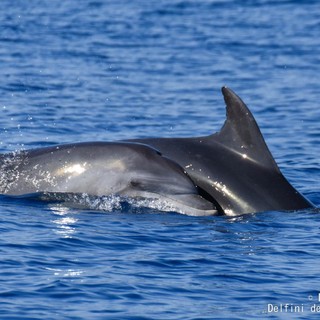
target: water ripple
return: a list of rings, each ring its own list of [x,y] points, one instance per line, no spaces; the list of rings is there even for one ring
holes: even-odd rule
[[[0,38],[1,89],[0,146],[2,152],[77,141],[114,140],[152,136],[202,136],[219,130],[225,119],[224,103],[218,89],[225,84],[237,91],[254,113],[268,144],[280,167],[290,181],[319,207],[319,70],[318,1],[276,1],[266,0],[239,2],[233,0],[223,1],[89,1],[67,2],[31,0],[27,2],[2,0],[0,4],[0,19],[2,30]],[[319,209],[294,212],[270,212],[233,218],[219,217],[189,217],[172,212],[160,213],[157,206],[152,209],[138,208],[119,200],[112,202],[89,202],[93,206],[80,209],[56,203],[0,197],[0,250],[1,254],[0,283],[0,318],[7,319],[225,319],[292,318],[309,319],[314,316],[308,309],[317,299],[320,284],[318,279],[319,251]],[[299,314],[267,313],[267,304],[287,303],[305,306],[305,312]],[[104,204],[104,212],[95,211]]]

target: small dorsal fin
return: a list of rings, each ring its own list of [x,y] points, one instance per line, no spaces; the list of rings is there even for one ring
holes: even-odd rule
[[[230,89],[226,87],[222,87],[222,91],[226,105],[226,116],[227,118],[223,126],[220,131],[209,137],[223,144],[224,146],[237,153],[245,159],[251,160],[270,169],[279,171],[278,167],[272,155],[267,146],[259,128],[252,114],[244,102]]]

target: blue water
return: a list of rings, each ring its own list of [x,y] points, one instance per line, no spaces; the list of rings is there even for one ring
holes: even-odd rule
[[[122,139],[155,136],[188,136],[205,135],[220,129],[225,117],[224,103],[220,91],[221,85],[227,85],[240,95],[254,113],[269,146],[282,171],[292,184],[319,207],[320,85],[320,7],[318,1],[157,0],[145,1],[58,1],[40,0],[18,1],[1,0],[0,5],[0,151],[4,152],[68,142]],[[234,218],[220,217],[193,217],[151,209],[123,207],[109,211],[71,209],[59,204],[1,197],[0,202],[0,319],[283,319],[303,319],[318,318],[320,311],[312,308],[319,305],[320,215],[313,210],[294,212],[268,212]],[[300,308],[300,312],[274,312],[281,304]]]

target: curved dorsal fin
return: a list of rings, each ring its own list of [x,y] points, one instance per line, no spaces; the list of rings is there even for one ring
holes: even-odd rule
[[[210,136],[209,138],[219,142],[232,151],[239,154],[243,159],[254,161],[254,162],[270,169],[279,171],[278,167],[272,155],[267,146],[259,128],[252,114],[244,102],[230,89],[226,87],[222,87],[222,91],[226,105],[226,116],[227,118],[223,126],[220,131]]]

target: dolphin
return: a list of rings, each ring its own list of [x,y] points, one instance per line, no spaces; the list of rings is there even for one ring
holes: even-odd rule
[[[116,142],[88,142],[47,147],[0,155],[0,193],[15,196],[35,194],[49,194],[57,196],[75,194],[86,194],[97,197],[111,195],[117,195],[136,198],[155,199],[166,202],[172,210],[191,215],[215,215],[217,211],[213,203],[203,198],[192,181],[181,167],[172,160],[161,155],[160,152],[151,147],[140,143]]]
[[[257,124],[252,114],[244,102],[229,88],[223,86],[222,91],[226,105],[226,120],[220,131],[207,136],[184,138],[156,138],[134,139],[127,140],[149,145],[157,149],[165,156],[175,161],[184,168],[197,187],[200,195],[214,203],[219,213],[233,216],[242,214],[276,210],[284,211],[303,209],[313,207],[312,203],[305,198],[288,182],[279,169],[271,153],[268,148]]]
[[[246,105],[231,89],[223,86],[222,91],[226,105],[226,120],[220,131],[207,136],[184,138],[156,138],[134,139],[116,142],[89,142],[42,148],[15,153],[0,155],[0,193],[11,195],[26,195],[34,193],[50,193],[71,194],[84,193],[94,196],[103,196],[111,194],[165,200],[169,201],[178,211],[192,215],[204,215],[223,214],[232,216],[274,210],[295,210],[312,208],[313,204],[306,199],[288,182],[279,169],[264,140],[256,121]]]

